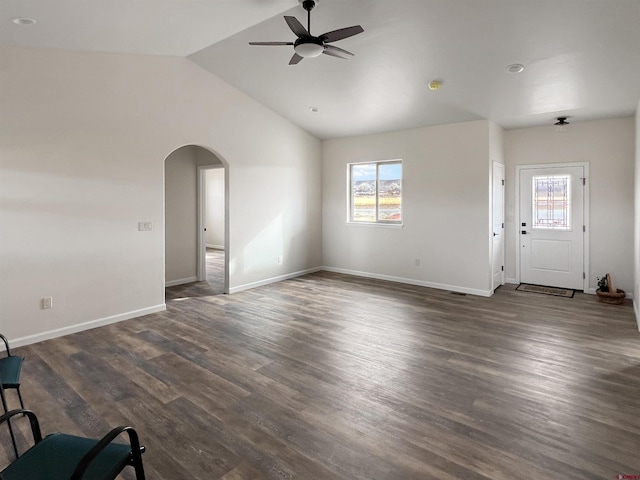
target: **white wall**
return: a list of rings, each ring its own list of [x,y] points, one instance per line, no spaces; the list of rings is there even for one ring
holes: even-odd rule
[[[590,214],[590,270],[587,274],[590,290],[597,288],[596,277],[608,272],[612,274],[615,284],[629,293],[633,292],[634,280],[632,263],[633,253],[634,183],[633,174],[635,126],[633,118],[618,118],[586,122],[572,122],[567,132],[559,133],[551,126],[510,130],[505,131],[506,179],[506,276],[513,281],[516,275],[516,253],[517,227],[515,223],[516,165],[579,162],[589,162]]]
[[[197,269],[197,220],[196,207],[197,195],[196,188],[197,182],[195,150],[200,147],[186,146],[175,151],[168,156],[165,162],[165,280],[167,285],[173,285],[196,281]]]
[[[0,50],[1,107],[0,114],[0,330],[19,345],[164,308],[164,159],[180,146],[192,144],[208,148],[229,164],[229,278],[232,291],[313,269],[321,265],[321,146],[318,140],[188,60],[173,57],[75,52],[2,46]],[[140,221],[153,222],[154,229],[147,233],[136,230]],[[41,309],[41,297],[53,296],[53,310]],[[278,256],[283,255],[283,264],[275,263]]]
[[[493,122],[489,122],[489,154],[491,162],[496,162],[501,164],[505,164],[504,157],[504,130],[499,126]]]
[[[207,191],[206,206],[206,225],[205,242],[208,247],[217,248],[224,248],[225,242],[225,197],[224,170],[220,168],[210,169],[206,171],[206,187]]]
[[[470,122],[326,141],[323,145],[323,263],[328,269],[483,295],[490,295],[490,250],[489,241],[490,219],[489,186],[490,172],[488,120]],[[355,225],[346,223],[347,201],[347,163],[403,159],[403,227]],[[420,267],[415,267],[415,259],[420,259]]]

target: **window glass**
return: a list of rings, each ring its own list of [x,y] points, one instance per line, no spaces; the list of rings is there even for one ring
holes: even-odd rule
[[[532,227],[540,229],[571,230],[570,205],[571,179],[570,175],[556,175],[554,176],[534,176],[532,180]]]
[[[349,164],[349,180],[350,184],[349,207],[349,221],[367,223],[402,223],[402,161],[392,161],[355,164]]]

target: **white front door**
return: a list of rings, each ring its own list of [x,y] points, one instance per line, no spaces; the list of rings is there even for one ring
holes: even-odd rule
[[[504,165],[494,162],[492,172],[492,291],[504,283],[504,191]]]
[[[520,225],[519,229],[520,265],[520,281],[524,283],[582,290],[584,283],[584,198],[585,170],[583,166],[547,166],[549,167],[524,168],[520,169]]]

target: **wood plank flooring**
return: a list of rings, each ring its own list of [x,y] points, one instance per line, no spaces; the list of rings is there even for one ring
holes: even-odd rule
[[[501,287],[492,298],[463,296],[432,289],[322,272],[230,295],[208,295],[201,284],[167,290],[168,311],[16,349],[25,357],[23,395],[26,405],[38,413],[44,432],[62,431],[97,437],[122,422],[135,426],[148,450],[143,457],[149,480],[361,479],[615,479],[619,475],[640,475],[640,338],[630,302],[622,306],[602,305],[596,297],[578,293],[571,299],[515,291],[513,284]],[[10,444],[3,431],[1,454],[10,456]],[[9,392],[10,403],[17,404],[14,392]]]

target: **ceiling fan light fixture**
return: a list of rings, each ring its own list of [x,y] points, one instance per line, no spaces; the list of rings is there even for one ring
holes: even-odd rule
[[[306,58],[310,58],[317,57],[322,54],[324,50],[324,46],[320,43],[312,41],[312,39],[308,40],[304,39],[300,42],[296,42],[294,49],[296,53],[302,57]]]

